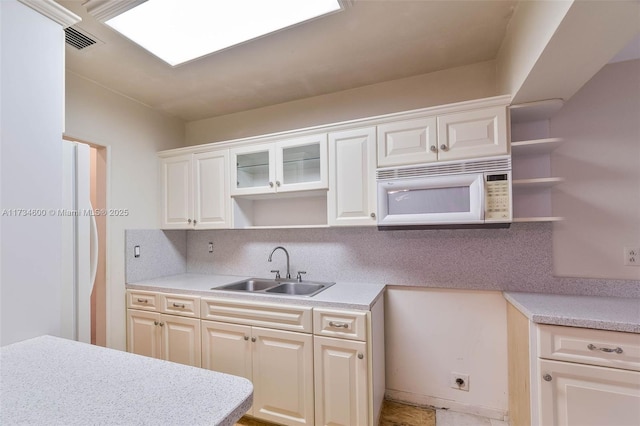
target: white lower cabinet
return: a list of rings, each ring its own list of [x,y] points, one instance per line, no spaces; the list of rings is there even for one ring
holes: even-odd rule
[[[283,425],[321,425],[368,426],[377,424],[385,391],[384,346],[384,298],[380,297],[369,311],[319,308],[298,305],[266,303],[223,298],[202,298],[190,295],[157,293],[148,291],[127,290],[127,350],[134,353],[200,367],[250,379],[254,386],[253,405],[246,415]]]
[[[640,334],[540,324],[531,322],[513,306],[508,304],[509,385],[509,410],[512,426],[622,426],[640,425]]]
[[[247,414],[265,420],[288,425],[313,424],[314,405],[313,394],[313,359],[312,338],[309,334],[203,320],[202,325],[203,359],[203,367],[212,370],[247,378],[254,383],[254,405]]]
[[[200,319],[188,318],[132,309],[127,309],[127,351],[133,353],[193,366],[200,367],[201,361]]]
[[[598,425],[619,426],[640,425],[640,372],[630,371],[558,361],[539,360],[539,370],[543,378],[540,387],[540,424],[547,426],[573,425],[580,426]]]
[[[194,296],[176,295],[142,291],[131,291],[127,291],[127,351],[129,352],[197,367],[201,367],[201,337],[199,313],[200,302],[198,297]]]
[[[369,367],[367,346],[365,342],[314,336],[314,366],[316,413],[315,417],[316,425],[365,425],[370,424],[368,412],[369,389],[368,380]]]

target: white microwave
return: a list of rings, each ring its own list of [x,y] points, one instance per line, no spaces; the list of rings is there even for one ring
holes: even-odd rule
[[[430,227],[449,228],[482,227],[509,227],[512,217],[511,161],[510,155],[477,160],[454,161],[403,167],[377,169],[378,228],[382,230]]]

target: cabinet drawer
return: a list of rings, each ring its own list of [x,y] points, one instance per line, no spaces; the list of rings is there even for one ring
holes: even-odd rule
[[[127,290],[127,308],[132,308],[151,311],[159,311],[159,299],[158,294],[154,292],[145,291]]]
[[[285,305],[222,299],[203,298],[201,303],[202,313],[201,318],[217,321],[263,327],[285,330],[312,333],[312,307]]]
[[[600,330],[560,326],[538,325],[539,358],[572,362],[640,371],[640,334]]]
[[[334,310],[319,308],[314,309],[314,334],[318,335],[350,339],[362,341],[366,341],[367,331],[367,312],[363,311],[356,311]]]
[[[200,298],[198,297],[186,295],[166,294],[160,294],[160,308],[163,313],[198,318],[200,317]]]

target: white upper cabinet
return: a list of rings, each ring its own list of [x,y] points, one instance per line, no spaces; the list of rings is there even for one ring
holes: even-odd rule
[[[377,163],[378,167],[384,167],[408,164],[416,164],[436,161],[438,159],[436,133],[436,117],[426,117],[417,119],[395,122],[384,124],[378,126],[378,138]]]
[[[327,133],[320,134],[291,139],[269,144],[251,145],[231,149],[231,195],[253,195],[280,192],[302,191],[320,189],[326,189],[328,185],[327,154]]]
[[[162,208],[161,212],[162,216],[161,220],[163,229],[184,229],[191,226],[193,218],[192,195],[191,189],[192,169],[191,154],[186,154],[168,158],[161,159],[161,190]]]
[[[493,107],[438,116],[438,160],[444,161],[507,154],[509,149],[507,139],[506,107]]]
[[[206,229],[229,228],[231,222],[229,190],[228,149],[223,149],[204,153],[180,155],[161,159],[161,229]]]
[[[376,159],[375,127],[366,128],[333,133],[329,133],[329,170],[330,180],[327,204],[328,210],[328,225],[333,226],[357,226],[368,225],[373,226],[377,225],[376,214],[376,183],[375,179]]]
[[[195,222],[194,227],[198,229],[226,228],[230,227],[229,179],[228,164],[228,150],[194,154],[193,161],[194,218]]]
[[[378,138],[377,167],[386,167],[475,158],[509,154],[506,105],[504,106],[488,107],[449,113],[440,113],[436,115],[395,122],[390,122],[378,125]]]

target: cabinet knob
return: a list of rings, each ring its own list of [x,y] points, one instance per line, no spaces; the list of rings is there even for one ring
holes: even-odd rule
[[[552,381],[552,376],[549,374],[545,374],[543,377],[544,380],[548,382]]]
[[[244,336],[244,340],[247,341],[249,340],[249,337],[248,336]]]
[[[357,359],[363,359],[364,357],[365,356],[361,353],[358,353],[357,357],[359,358]]]
[[[159,325],[161,327],[163,327],[165,325],[164,322],[160,322]]]
[[[443,145],[440,145],[440,149],[444,151],[447,151],[448,149],[448,148],[445,144],[441,144]]]
[[[375,218],[376,216],[376,214],[372,212],[370,215],[371,218]]]
[[[197,223],[197,220],[194,219],[193,221],[194,227]]]
[[[436,152],[437,150],[436,146],[435,145],[431,145],[430,147],[430,151],[432,152]]]
[[[190,219],[188,219],[188,223],[191,224],[192,220]]]
[[[281,185],[280,181],[276,181],[276,186],[278,187],[282,186]]]
[[[254,337],[252,337],[251,340],[252,342],[256,342],[256,338]]]
[[[269,183],[269,187],[273,188],[274,185],[273,182],[269,182],[268,185]]]
[[[159,322],[158,321],[154,321],[154,325],[157,325],[155,326],[159,325]]]

